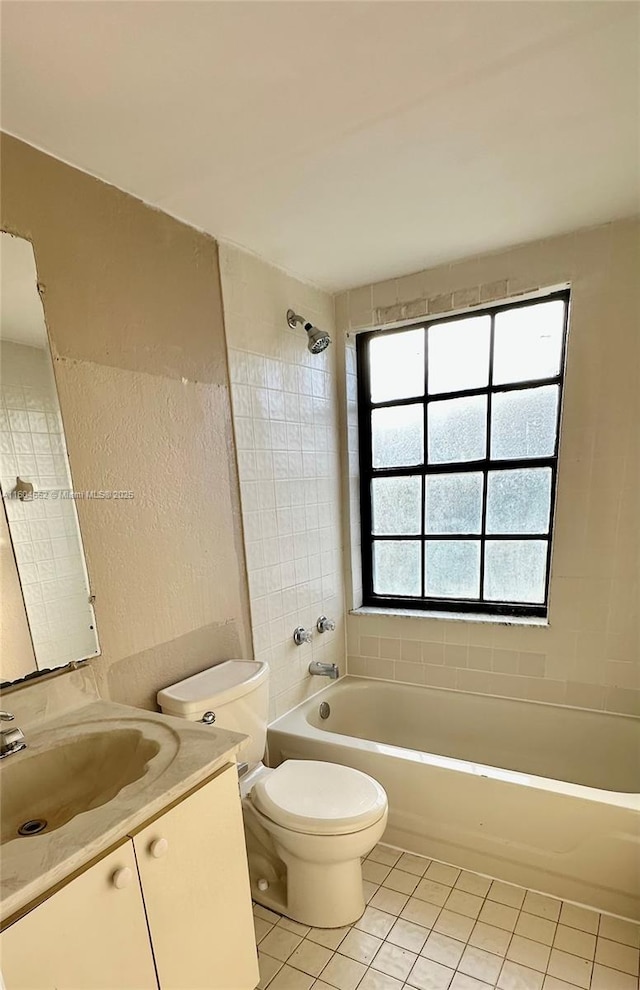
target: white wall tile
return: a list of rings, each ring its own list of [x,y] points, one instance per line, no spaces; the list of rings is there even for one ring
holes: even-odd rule
[[[271,717],[277,716],[327,684],[324,680],[308,675],[307,668],[311,658],[344,665],[345,622],[341,548],[339,449],[334,315],[333,298],[232,247],[220,246],[221,272],[238,460],[255,655],[266,658],[272,668],[270,710]],[[334,345],[317,357],[307,351],[305,331],[292,332],[286,324],[285,311],[290,306],[334,336]],[[313,627],[314,637],[311,647],[295,648],[291,637],[297,624]],[[320,614],[329,614],[337,623],[336,633],[319,634],[314,630]]]
[[[37,660],[42,668],[92,655],[95,651],[94,617],[88,598],[88,588],[83,559],[80,552],[79,533],[74,502],[60,500],[59,493],[70,491],[72,486],[67,462],[61,419],[56,411],[57,399],[48,352],[5,341],[1,346],[0,425],[5,429],[0,435],[0,474],[5,495],[13,491],[17,474],[34,485],[36,499],[23,503],[7,498],[5,503],[22,584],[25,603],[29,606],[29,622]],[[36,603],[49,603],[46,615],[32,616]]]

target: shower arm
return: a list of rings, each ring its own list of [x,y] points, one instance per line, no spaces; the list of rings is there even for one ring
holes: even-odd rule
[[[292,329],[296,329],[296,325],[301,325],[305,326],[305,318],[297,314],[291,309],[288,309],[286,316],[288,325]]]

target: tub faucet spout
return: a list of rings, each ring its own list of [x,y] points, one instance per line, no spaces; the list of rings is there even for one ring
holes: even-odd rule
[[[313,675],[327,676],[332,679],[337,679],[339,676],[339,667],[334,663],[325,663],[317,661],[312,661],[309,665],[308,669],[310,674]]]
[[[11,729],[0,731],[0,760],[4,758],[24,750],[27,746],[24,735],[18,727]],[[13,721],[15,716],[11,712],[0,711],[0,721]]]

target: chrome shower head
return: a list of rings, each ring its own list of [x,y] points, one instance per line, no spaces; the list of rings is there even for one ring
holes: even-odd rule
[[[318,354],[327,348],[331,342],[330,336],[307,322],[305,326],[308,336],[308,348],[311,353]]]
[[[294,330],[298,324],[302,324],[308,336],[308,348],[311,353],[317,354],[325,350],[331,342],[330,336],[316,327],[289,308],[287,312],[287,324]]]

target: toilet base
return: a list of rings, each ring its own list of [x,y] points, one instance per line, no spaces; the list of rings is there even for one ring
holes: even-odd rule
[[[251,895],[253,900],[261,906],[284,916],[289,917],[287,910],[286,883],[277,880],[270,883],[266,890],[260,890],[257,884],[257,879],[251,876]]]
[[[302,869],[299,861],[287,868],[285,881],[278,879],[268,880],[263,876],[252,875],[250,859],[251,892],[253,900],[264,907],[305,925],[317,928],[338,928],[352,924],[362,916],[365,906],[360,859],[346,863],[329,865],[321,864],[305,864]],[[260,880],[268,882],[268,887],[262,891],[258,884]]]
[[[387,813],[378,821],[359,832],[347,835],[306,835],[290,831],[265,818],[252,804],[249,797],[242,800],[252,896],[257,903],[305,925],[318,928],[337,928],[352,924],[360,918],[365,908],[361,861],[381,838],[386,826]],[[266,889],[260,890],[259,881],[267,884]]]
[[[352,924],[362,916],[365,906],[362,878],[361,860],[358,858],[345,863],[333,864],[323,864],[292,862],[288,864],[287,915],[302,924],[317,928],[337,928]]]

